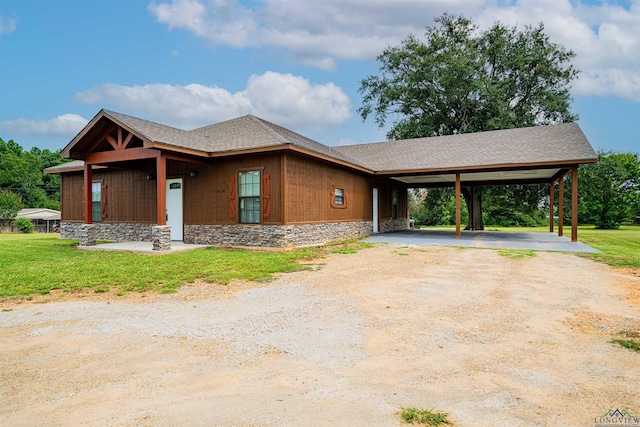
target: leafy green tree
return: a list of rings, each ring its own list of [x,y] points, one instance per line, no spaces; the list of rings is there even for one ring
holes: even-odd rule
[[[20,196],[25,206],[35,208],[45,207],[59,210],[60,204],[60,177],[56,175],[49,175],[42,172],[46,168],[66,162],[60,156],[60,151],[41,150],[36,147],[27,152],[23,150],[21,146],[12,140],[5,142],[0,137],[0,188],[7,189]]]
[[[436,19],[437,26],[427,27],[424,40],[410,34],[399,46],[389,47],[377,58],[380,63],[380,75],[372,75],[362,80],[359,91],[363,96],[363,105],[358,110],[364,121],[372,115],[379,127],[384,127],[388,119],[393,119],[393,124],[386,136],[390,139],[402,139],[504,129],[573,121],[578,117],[570,112],[569,84],[579,73],[570,63],[575,54],[550,40],[544,32],[543,24],[522,30],[497,23],[487,30],[481,32],[467,17],[445,14]],[[482,229],[482,191],[471,192],[467,187],[463,191],[467,206],[474,202],[474,218],[468,219],[472,229]]]
[[[26,234],[31,233],[34,231],[34,227],[32,221],[27,218],[22,217],[15,220],[14,222],[19,231]]]
[[[541,202],[547,195],[549,189],[547,185],[535,184],[527,185],[497,186],[485,187],[484,192],[485,211],[483,212],[484,223],[488,225],[517,226],[529,226],[544,225],[547,223],[546,212],[548,208],[548,202],[545,207]]]
[[[442,187],[428,189],[423,204],[423,209],[417,214],[415,219],[417,223],[421,225],[434,226],[455,224],[455,196],[452,188]]]
[[[0,221],[1,223],[13,221],[18,213],[23,207],[23,205],[20,196],[15,194],[10,191],[0,189]]]
[[[635,214],[634,208],[638,206],[640,199],[640,161],[637,153],[619,153],[599,151],[597,163],[581,165],[579,169],[579,217],[581,222],[595,224],[597,228],[608,229],[618,228],[623,221],[632,221]]]

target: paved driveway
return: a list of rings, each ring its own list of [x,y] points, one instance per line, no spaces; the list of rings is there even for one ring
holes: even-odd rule
[[[599,252],[595,249],[580,242],[572,243],[569,237],[564,236],[560,237],[553,233],[533,232],[507,232],[485,231],[462,231],[460,238],[455,238],[455,230],[411,230],[373,235],[368,241],[372,242],[411,245],[428,245],[474,247],[479,248],[497,248],[552,251],[577,252]]]

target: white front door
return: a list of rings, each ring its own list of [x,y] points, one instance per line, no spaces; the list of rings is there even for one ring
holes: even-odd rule
[[[171,240],[176,241],[183,241],[183,206],[182,189],[183,181],[180,177],[176,179],[166,179],[166,225],[171,226]]]
[[[378,188],[373,188],[373,233],[379,233],[379,215],[378,208],[379,210],[378,193]]]

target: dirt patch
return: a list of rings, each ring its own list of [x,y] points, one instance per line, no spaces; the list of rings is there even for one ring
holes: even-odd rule
[[[614,269],[613,271],[615,275],[616,284],[628,298],[630,303],[637,307],[640,307],[640,269],[628,269]]]
[[[217,425],[221,426],[280,425],[399,425],[399,406],[427,407],[449,412],[456,425],[591,425],[594,418],[615,407],[640,414],[637,380],[640,376],[640,355],[607,342],[620,330],[640,331],[640,310],[634,299],[635,277],[621,275],[607,267],[573,255],[538,252],[536,256],[514,259],[490,250],[384,246],[315,261],[315,270],[285,274],[270,283],[234,282],[228,286],[195,283],[171,295],[87,295],[81,298],[54,295],[48,304],[10,302],[0,314],[0,411],[5,425]]]

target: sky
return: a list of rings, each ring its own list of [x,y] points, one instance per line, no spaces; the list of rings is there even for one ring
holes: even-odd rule
[[[580,116],[579,124],[595,149],[640,153],[640,0],[202,0],[0,0],[0,139],[12,139],[27,149],[34,147],[53,150],[62,148],[103,108],[188,130],[252,113],[330,146],[383,141],[390,127],[379,128],[371,118],[364,122],[356,111],[363,101],[358,91],[362,78],[379,73],[376,57],[387,47],[397,45],[409,34],[424,35],[424,29],[445,12],[465,15],[484,30],[497,21],[522,28],[542,22],[550,39],[577,53],[572,63],[582,74],[572,85],[572,112]]]

